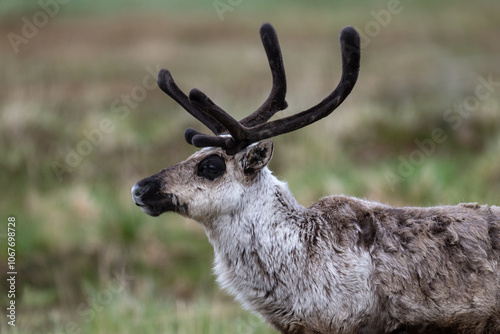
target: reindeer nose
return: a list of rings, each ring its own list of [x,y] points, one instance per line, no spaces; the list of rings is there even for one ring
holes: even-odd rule
[[[142,202],[141,196],[149,190],[150,186],[147,184],[142,185],[140,184],[141,182],[140,181],[135,184],[134,185],[131,190],[132,197],[136,205],[141,206],[139,205],[144,205],[143,200]]]

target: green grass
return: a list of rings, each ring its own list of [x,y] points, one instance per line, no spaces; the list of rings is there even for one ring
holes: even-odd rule
[[[232,302],[223,300],[200,298],[190,301],[179,299],[175,301],[166,297],[162,299],[156,292],[151,292],[149,297],[140,299],[126,291],[119,291],[115,293],[113,289],[103,289],[99,291],[89,291],[88,298],[78,304],[76,308],[64,313],[58,310],[45,310],[44,314],[30,310],[32,314],[29,318],[20,316],[16,328],[10,329],[10,333],[27,333],[26,329],[33,333],[58,334],[77,332],[83,334],[119,333],[123,334],[142,333],[175,333],[180,334],[203,333],[211,334],[222,333],[276,333],[256,316],[244,311]],[[3,323],[0,327],[3,333],[7,328]]]
[[[18,326],[10,329],[1,317],[0,331],[16,333],[113,333],[273,333],[261,320],[243,310],[218,288],[211,270],[213,250],[200,226],[170,213],[153,219],[133,205],[129,190],[136,181],[187,158],[196,149],[184,143],[183,130],[188,127],[204,128],[157,88],[147,90],[143,99],[127,107],[122,97],[155,80],[146,68],[169,67],[182,90],[199,87],[230,113],[240,118],[257,108],[267,95],[271,81],[268,65],[257,34],[260,23],[270,21],[278,30],[287,72],[289,109],[278,114],[278,118],[315,105],[335,87],[341,70],[337,36],[343,26],[352,25],[362,30],[375,19],[370,12],[387,9],[387,2],[272,2],[242,2],[220,20],[211,2],[147,2],[139,7],[132,1],[71,2],[61,7],[60,13],[15,53],[6,37],[0,43],[0,150],[4,153],[0,162],[0,186],[3,192],[0,208],[4,220],[13,214],[17,218]],[[333,115],[305,129],[276,138],[271,168],[278,177],[286,180],[299,202],[307,206],[323,196],[341,193],[398,205],[422,206],[466,202],[500,204],[500,87],[458,123],[444,118],[447,110],[473,96],[482,76],[500,82],[500,44],[492,43],[500,33],[498,23],[499,4],[486,1],[473,2],[406,2],[402,2],[403,8],[362,51],[361,77],[352,94]],[[0,7],[0,36],[23,31],[23,16],[29,19],[40,9],[37,2],[1,2]],[[73,151],[99,129],[102,136],[73,167],[57,174],[54,165],[63,167]],[[93,307],[91,298],[105,298],[116,274],[123,271],[134,278],[123,289]],[[447,139],[435,145],[428,155],[415,142],[427,142],[439,127]],[[0,278],[4,281],[6,252],[0,252]],[[7,303],[6,292],[0,289],[0,305]],[[402,166],[413,158],[414,164]]]

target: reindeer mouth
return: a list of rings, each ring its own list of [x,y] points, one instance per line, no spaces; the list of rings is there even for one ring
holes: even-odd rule
[[[186,214],[188,208],[187,204],[180,204],[178,198],[175,194],[167,194],[159,193],[154,185],[143,180],[138,182],[133,186],[131,191],[133,199],[136,205],[140,207],[143,212],[151,216],[156,217],[166,212],[174,212],[182,214]]]

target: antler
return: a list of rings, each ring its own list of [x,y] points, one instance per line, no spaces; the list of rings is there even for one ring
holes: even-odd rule
[[[169,71],[164,69],[159,71],[158,80],[158,86],[167,94],[193,116],[199,120],[211,130],[214,134],[218,135],[223,133],[226,129],[215,119],[204,111],[193,106],[188,98],[179,88],[174,81]]]
[[[239,122],[214,103],[202,92],[196,89],[191,90],[188,98],[175,84],[168,70],[160,70],[158,82],[160,88],[173,98],[190,113],[208,127],[216,136],[202,134],[193,129],[186,129],[185,136],[187,142],[197,147],[215,146],[224,148],[228,154],[235,154],[245,147],[255,142],[299,129],[317,121],[327,116],[341,104],[349,94],[356,83],[359,71],[360,55],[360,39],[358,33],[351,27],[345,27],[340,34],[340,42],[342,58],[342,75],[339,83],[333,92],[314,107],[294,115],[266,123],[277,111],[285,109],[287,105],[285,100],[286,88],[286,80],[280,48],[275,30],[270,24],[264,24],[260,31],[263,44],[267,54],[273,78],[273,85],[270,95],[263,104],[253,113]],[[223,136],[226,129],[231,136]]]
[[[269,119],[278,111],[286,109],[288,105],[285,100],[286,90],[287,90],[285,73],[281,51],[276,32],[270,24],[266,23],[261,26],[260,31],[261,39],[267,56],[271,71],[273,80],[272,87],[269,97],[265,101],[257,110],[239,122],[246,126],[251,127],[265,122]]]

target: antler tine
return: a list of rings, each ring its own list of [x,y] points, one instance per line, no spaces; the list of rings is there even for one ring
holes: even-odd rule
[[[244,126],[251,127],[265,122],[277,112],[281,110],[286,109],[288,105],[285,98],[287,88],[285,72],[281,50],[276,32],[270,23],[264,23],[260,29],[260,35],[268,60],[272,76],[272,88],[270,94],[263,104],[254,112],[240,121]]]
[[[197,131],[191,128],[185,129],[185,138],[188,143],[196,147],[221,147],[227,150],[231,150],[231,148],[236,146],[234,139],[228,136],[213,136],[204,134]]]
[[[222,133],[226,131],[222,124],[211,116],[201,109],[194,107],[191,103],[188,98],[179,88],[176,84],[170,72],[165,69],[161,69],[158,75],[158,85],[162,91],[163,91],[167,94],[193,116],[203,123],[205,125],[213,132],[217,135]],[[187,134],[186,137],[187,140]]]
[[[319,120],[327,116],[337,108],[345,99],[349,95],[357,80],[359,71],[360,59],[360,39],[359,35],[353,27],[345,27],[340,34],[340,42],[342,57],[342,74],[341,79],[335,90],[322,101],[315,106],[307,110],[291,116],[255,126],[249,129],[250,136],[246,139],[248,143],[255,142],[299,129]]]

